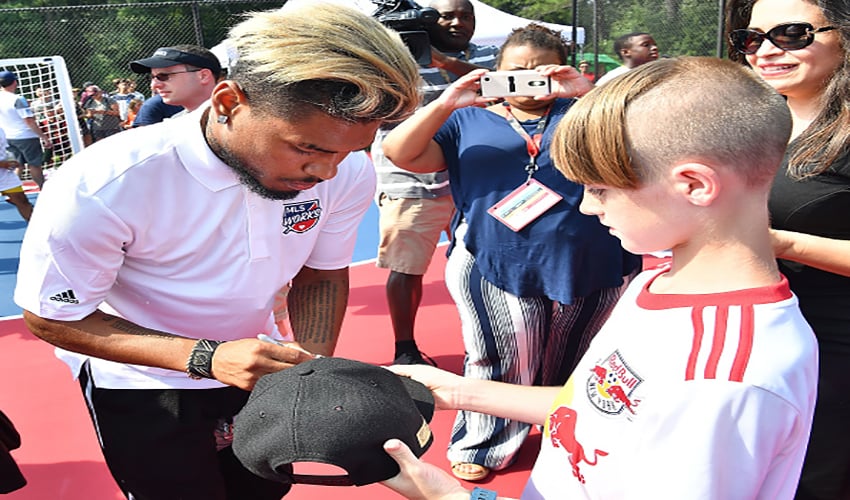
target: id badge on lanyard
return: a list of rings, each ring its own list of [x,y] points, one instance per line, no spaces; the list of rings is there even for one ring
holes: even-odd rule
[[[511,112],[509,104],[504,102],[507,111],[506,119],[514,130],[525,140],[530,160],[525,169],[528,173],[528,177],[526,181],[494,205],[488,209],[488,213],[515,232],[519,231],[536,219],[563,198],[563,197],[532,177],[538,168],[536,159],[539,154],[542,137],[549,115],[549,109],[541,118],[532,137],[525,131]]]

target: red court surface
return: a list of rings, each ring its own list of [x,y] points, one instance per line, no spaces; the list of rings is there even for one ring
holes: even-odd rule
[[[64,364],[53,357],[52,347],[37,339],[28,332],[20,319],[0,321],[0,408],[10,416],[22,435],[23,445],[13,453],[29,483],[24,489],[4,496],[10,500],[116,500],[123,498],[111,479],[104,463],[78,388]],[[369,263],[352,268],[352,288],[348,311],[337,353],[341,356],[378,364],[389,364],[392,359],[392,336],[384,292],[384,284],[387,272]],[[417,326],[417,341],[422,349],[436,360],[442,368],[457,372],[462,368],[463,351],[457,312],[445,288],[442,276],[445,259],[441,246],[424,281],[424,295]],[[504,496],[518,497],[527,478],[539,445],[540,435],[535,431],[524,446],[517,463],[507,471],[490,475],[481,485]],[[297,485],[285,498],[289,500],[316,500],[327,499],[376,500],[401,498],[380,485],[347,488]],[[447,470],[449,465],[444,454],[455,412],[438,412],[432,422],[435,442],[423,458]]]

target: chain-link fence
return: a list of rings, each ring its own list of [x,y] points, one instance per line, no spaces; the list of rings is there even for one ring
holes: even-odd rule
[[[149,56],[157,47],[185,43],[211,47],[223,40],[229,27],[236,23],[242,13],[279,7],[287,0],[196,0],[53,7],[0,9],[0,55],[5,58],[35,57],[60,55],[65,59],[73,85],[79,86],[89,80],[109,91],[113,90],[112,79],[133,76],[126,65],[129,61]],[[616,58],[612,47],[613,39],[622,34],[634,31],[647,31],[655,37],[662,55],[718,55],[723,44],[720,36],[722,0],[563,0],[559,2],[514,0],[493,0],[484,2],[508,12],[528,18],[585,27],[585,45],[577,52],[592,61],[594,53]],[[145,83],[140,82],[138,90],[146,92]],[[427,5],[429,0],[420,0],[418,4]]]
[[[228,28],[237,22],[242,13],[280,7],[286,0],[204,0],[205,1],[112,4],[56,7],[0,9],[0,55],[5,58],[37,57],[59,55],[65,59],[73,85],[78,86],[89,80],[107,91],[115,90],[111,80],[116,78],[135,77],[127,66],[130,61],[150,56],[157,47],[179,44],[192,44],[208,47],[216,45],[225,38]],[[146,83],[139,82],[139,90],[147,93]]]

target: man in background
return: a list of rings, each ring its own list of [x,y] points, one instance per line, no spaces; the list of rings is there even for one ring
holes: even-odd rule
[[[614,45],[614,49],[623,65],[616,68],[610,71],[598,79],[596,84],[601,85],[620,75],[625,73],[634,68],[649,62],[657,60],[659,56],[657,44],[650,34],[643,32],[633,32],[621,36],[616,39]]]
[[[20,165],[26,165],[34,182],[41,188],[45,181],[42,167],[44,160],[43,150],[52,147],[50,139],[40,128],[36,120],[34,112],[25,98],[15,93],[18,87],[18,79],[16,74],[10,71],[1,71],[0,76],[0,121],[6,134],[8,145],[8,150]]]
[[[415,341],[414,324],[422,296],[422,281],[442,232],[448,232],[453,210],[448,174],[445,170],[432,174],[414,174],[396,167],[383,155],[381,144],[390,127],[383,127],[378,133],[370,151],[379,178],[376,196],[380,214],[380,239],[376,266],[391,269],[385,286],[395,342],[394,364],[419,364],[426,363]],[[493,69],[498,51],[496,46],[480,46],[470,43],[475,27],[474,8],[468,0],[435,0],[429,5],[440,13],[439,21],[428,30],[432,48],[430,65],[418,70],[424,81],[422,106],[433,100],[456,79],[474,69],[482,67]]]
[[[131,62],[130,67],[132,71],[141,74],[149,74],[151,78],[151,89],[165,104],[184,107],[184,112],[190,112],[196,109],[209,99],[213,89],[223,75],[222,69],[218,59],[213,53],[203,47],[192,45],[177,45],[175,46],[158,48],[151,57]]]

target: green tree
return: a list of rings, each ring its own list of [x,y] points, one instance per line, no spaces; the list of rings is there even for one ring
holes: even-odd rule
[[[651,33],[659,44],[659,51],[665,55],[714,55],[717,43],[719,2],[704,0],[576,0],[576,16],[578,25],[585,28],[586,37],[584,51],[604,53],[616,58],[613,48],[613,39],[622,34],[635,31],[645,31]],[[573,2],[569,0],[482,0],[487,4],[504,11],[530,19],[571,25],[573,18]],[[598,50],[593,43],[594,39],[600,40]],[[594,21],[594,9],[597,15]]]

